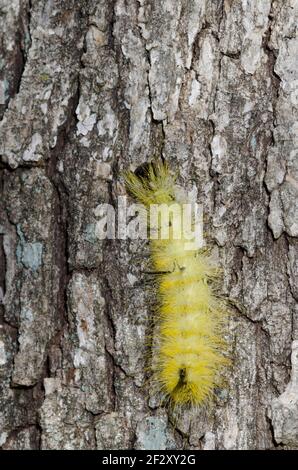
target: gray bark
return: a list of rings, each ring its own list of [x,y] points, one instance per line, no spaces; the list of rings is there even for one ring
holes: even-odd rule
[[[298,0],[64,0],[0,0],[1,39],[0,90],[1,217],[0,222],[0,372],[1,376],[0,443],[4,449],[108,449],[113,448],[166,449],[272,449],[276,447],[298,448],[297,312],[298,288],[298,164],[297,155],[298,73]],[[124,190],[121,170],[135,167],[155,156],[163,156],[179,174],[179,182],[187,191],[197,187],[198,201],[204,205],[205,227],[212,250],[224,269],[222,294],[229,298],[235,312],[228,331],[233,367],[227,371],[227,386],[218,392],[211,410],[191,410],[175,416],[155,398],[148,375],[147,338],[151,331],[150,310],[155,292],[148,288],[146,245],[140,241],[102,241],[97,238],[98,205],[103,202],[115,203]]]

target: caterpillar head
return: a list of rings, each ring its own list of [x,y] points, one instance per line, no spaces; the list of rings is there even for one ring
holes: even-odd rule
[[[183,354],[164,360],[163,366],[159,370],[159,382],[161,382],[161,387],[165,394],[176,405],[200,405],[207,402],[211,397],[213,390],[218,384],[218,371],[220,364],[215,364],[213,361],[215,357],[208,358],[203,356],[200,357],[192,353]]]

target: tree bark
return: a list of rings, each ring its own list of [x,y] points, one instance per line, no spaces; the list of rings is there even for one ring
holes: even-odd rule
[[[0,0],[1,38],[0,95],[1,212],[0,225],[0,372],[1,376],[0,443],[3,449],[183,449],[265,449],[298,447],[297,281],[298,271],[298,162],[297,155],[298,73],[298,0],[63,0]],[[177,415],[161,404],[153,392],[150,380],[147,340],[151,331],[151,306],[155,301],[148,277],[147,244],[141,241],[99,240],[97,228],[99,203],[117,204],[117,197],[125,193],[121,173],[155,157],[163,157],[179,175],[177,182],[187,190],[197,190],[197,201],[203,205],[208,242],[223,268],[222,294],[230,300],[234,314],[229,326],[229,343],[234,365],[227,371],[226,386],[218,392],[210,410],[187,410]]]

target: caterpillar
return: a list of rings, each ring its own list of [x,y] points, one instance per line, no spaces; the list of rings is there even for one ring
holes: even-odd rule
[[[150,256],[153,269],[156,274],[157,286],[156,316],[158,336],[155,359],[152,364],[153,376],[161,393],[175,405],[185,405],[196,406],[208,403],[214,395],[214,390],[222,384],[222,370],[229,362],[226,352],[227,347],[224,337],[227,313],[224,303],[216,293],[216,281],[219,271],[211,261],[209,252],[206,248],[194,249],[186,249],[187,240],[183,232],[180,237],[175,236],[176,220],[173,213],[168,220],[168,238],[159,237],[163,227],[160,219],[152,221],[149,216],[151,205],[166,206],[174,205],[178,210],[185,201],[181,200],[175,177],[171,173],[167,164],[163,162],[153,162],[142,166],[136,173],[129,171],[124,174],[127,192],[144,206],[149,219],[150,237]]]

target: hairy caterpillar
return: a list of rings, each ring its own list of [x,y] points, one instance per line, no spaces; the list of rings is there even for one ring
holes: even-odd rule
[[[222,368],[228,363],[225,352],[226,345],[222,335],[226,317],[223,303],[215,293],[214,284],[218,271],[211,262],[207,249],[185,249],[188,240],[182,234],[179,240],[175,235],[175,218],[173,214],[168,223],[168,239],[150,236],[150,245],[151,261],[157,277],[157,314],[159,338],[153,373],[161,392],[176,405],[200,405],[209,401],[213,394],[214,389],[220,385]],[[183,202],[177,196],[177,187],[167,165],[163,163],[150,163],[137,173],[126,172],[125,179],[127,190],[137,201],[145,206],[148,215],[151,204],[168,205],[178,203],[174,206],[179,208]],[[158,236],[162,229],[161,223],[159,219],[156,228]],[[149,225],[153,223],[149,218]]]

